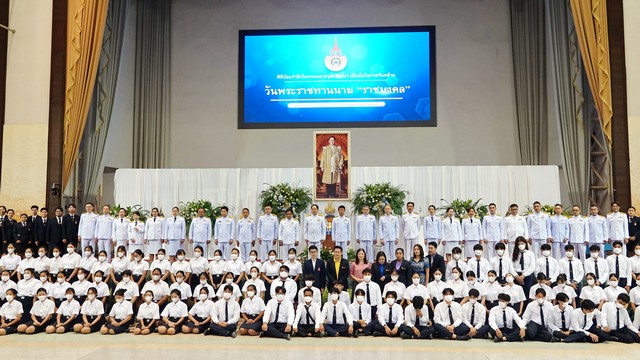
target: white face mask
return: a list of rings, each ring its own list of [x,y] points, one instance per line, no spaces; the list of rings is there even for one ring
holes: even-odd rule
[[[75,248],[68,247],[67,249],[67,253],[71,254],[75,252]]]
[[[503,301],[499,302],[499,305],[500,309],[505,309],[507,306],[508,305],[507,302],[501,302]]]
[[[587,279],[587,284],[590,285],[590,286],[595,284],[595,280],[593,279]]]
[[[179,284],[183,282],[183,278],[176,278],[176,282]]]
[[[442,276],[443,275],[434,275],[434,280],[439,281],[441,280]]]
[[[621,254],[622,250],[622,248],[616,247],[613,248],[613,253],[617,255]]]
[[[148,295],[150,296],[145,296],[146,303],[147,301],[148,303],[152,301],[153,300],[153,296],[152,296]]]
[[[635,249],[634,251],[635,255],[640,256],[640,249]]]
[[[443,297],[446,302],[452,302],[454,298],[453,295],[444,295],[444,297]]]
[[[71,301],[74,297],[74,295],[72,294],[66,294],[65,296],[68,301]]]
[[[396,300],[394,298],[390,297],[386,299],[386,303],[390,306],[391,306],[396,303]]]
[[[476,256],[481,256],[483,253],[483,251],[481,250],[475,250],[474,253]]]
[[[313,281],[311,280],[307,280],[306,279],[305,284],[307,287],[311,287],[313,285]]]
[[[549,257],[551,254],[552,253],[548,250],[544,250],[543,252],[542,250],[542,255],[545,257]]]
[[[356,295],[356,299],[358,303],[363,303],[365,299],[365,297],[361,295],[357,296]]]
[[[87,251],[85,251],[85,255],[86,257],[90,257],[92,253],[93,252]]]
[[[493,276],[489,276],[488,279],[489,282],[491,283],[495,282],[496,278]]]
[[[233,278],[226,278],[225,280],[226,284],[231,284],[233,282]]]
[[[524,244],[519,244],[518,247],[519,250],[522,251],[526,249],[526,245]]]
[[[514,282],[514,278],[511,276],[509,276],[505,278],[506,282],[510,284],[512,284]]]
[[[232,253],[230,256],[231,260],[237,260],[238,258],[238,254]]]
[[[304,300],[307,304],[312,302],[313,298],[310,296],[306,296],[305,295]]]
[[[122,298],[117,298],[116,301],[116,303],[120,304],[122,303],[124,299]]]
[[[252,272],[251,275],[252,278],[255,279],[258,277],[258,273],[254,272]]]
[[[626,307],[623,305],[623,304],[616,302],[616,308],[618,309],[622,309]]]
[[[296,257],[296,255],[294,254],[289,254],[288,258],[291,260],[294,260]]]
[[[99,256],[99,261],[101,262],[105,262],[106,260],[106,256]]]
[[[206,279],[204,280],[200,280],[200,284],[202,285],[206,285],[207,284],[207,280]]]
[[[412,281],[414,285],[418,285],[420,283],[420,279],[419,278],[416,278],[412,279]]]
[[[398,281],[399,277],[398,275],[392,275],[391,278],[391,280],[395,282]]]
[[[102,281],[102,277],[94,277],[94,279],[96,283],[100,283]]]
[[[460,260],[461,256],[461,254],[453,254],[453,259],[456,260]]]
[[[46,300],[46,296],[44,295],[39,295],[38,298],[39,301],[44,302]]]
[[[3,275],[2,274],[1,279],[3,282],[7,282],[10,278],[11,277],[7,275]]]
[[[285,295],[283,294],[278,294],[277,293],[276,298],[279,301],[283,301],[285,297]]]
[[[270,261],[272,262],[276,260],[276,256],[272,255],[270,255],[269,258]]]
[[[213,258],[214,261],[219,261],[221,260],[221,256],[217,255],[216,254]]]
[[[333,301],[337,301],[339,298],[339,294],[334,294],[336,293],[332,294],[331,295],[331,300]]]
[[[160,280],[160,275],[152,275],[152,280],[157,282],[158,281]]]
[[[458,273],[452,273],[452,277],[454,280],[458,280],[460,278],[460,274]]]
[[[609,281],[609,285],[615,288],[616,287],[618,286],[618,281]]]
[[[288,277],[289,273],[288,275],[288,272],[284,271],[281,271],[279,274],[281,278],[285,278]]]
[[[92,300],[93,300],[97,297],[96,296],[95,294],[89,294],[88,296],[87,294],[87,299]]]
[[[469,303],[474,304],[478,303],[477,302],[477,299],[473,298],[470,298],[469,301]]]
[[[369,275],[365,275],[364,277],[363,275],[363,280],[367,283],[369,283],[371,280],[371,276]]]
[[[546,301],[545,300],[544,298],[540,299],[542,298],[537,298],[536,300],[538,304],[542,304]]]
[[[130,278],[128,277],[124,277],[123,280],[124,283],[127,284],[130,282]]]
[[[247,291],[247,295],[250,299],[251,298],[255,295],[255,292],[253,291]]]
[[[54,252],[53,255],[55,258],[58,258],[60,254],[59,252]]]
[[[199,298],[201,301],[205,301],[207,298],[207,294],[201,293],[200,295],[199,293]]]
[[[30,274],[24,274],[24,279],[26,280],[30,280],[32,277],[32,275]]]
[[[13,254],[15,250],[10,248],[8,249],[7,250],[8,254]]]
[[[473,281],[467,281],[467,285],[470,289],[471,288],[475,285],[476,281],[475,280]]]
[[[171,300],[174,304],[175,303],[179,302],[180,299],[177,297],[172,297]]]
[[[164,261],[165,255],[159,254],[158,254],[157,256],[158,260],[162,261],[163,259]]]
[[[117,254],[118,258],[123,258],[125,254],[124,252],[118,252]]]
[[[569,251],[565,253],[567,258],[571,259],[572,257],[573,259],[573,254],[574,256],[573,252]]]
[[[39,252],[39,257],[43,257],[47,254],[45,252]]]
[[[251,256],[250,254],[249,259],[251,262],[255,262],[256,260],[256,256],[252,255]]]
[[[28,259],[32,258],[32,254],[33,255],[31,252],[27,252],[26,254],[25,252],[25,257]]]
[[[185,257],[184,255],[178,255],[177,258],[179,261],[183,261]],[[194,255],[196,258],[199,257],[199,256],[194,253]]]
[[[9,303],[10,302],[14,300],[14,296],[12,295],[6,295],[6,299]]]
[[[500,249],[501,250],[496,250],[496,254],[499,256],[502,256],[504,254],[504,250]]]
[[[599,252],[591,252],[591,258],[596,259],[598,258]]]
[[[228,292],[224,292],[223,294],[223,298],[226,300],[229,300],[230,299],[232,294]]]
[[[194,252],[194,257],[196,258],[200,258],[202,255],[202,253],[198,251],[199,252]]]

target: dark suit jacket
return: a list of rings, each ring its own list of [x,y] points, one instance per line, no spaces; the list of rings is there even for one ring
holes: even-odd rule
[[[63,224],[64,230],[63,234],[66,236],[62,239],[66,239],[69,242],[75,244],[77,243],[78,231],[78,227],[80,219],[80,215],[76,214],[74,215],[74,219],[72,220],[70,214],[63,215]]]
[[[405,284],[405,286],[411,286],[412,282],[411,278],[413,274],[413,270],[409,261],[405,260],[401,260],[403,261],[398,269],[399,281]],[[398,260],[393,260],[388,264],[389,272],[390,273],[395,269],[397,264]]]
[[[55,246],[61,247],[62,241],[65,237],[64,228],[64,224],[58,224],[56,216],[52,218],[49,218],[47,223],[46,230],[45,241],[47,246],[51,248]]]
[[[5,217],[5,218],[2,223],[3,242],[10,243],[14,243],[14,232],[15,220]]]
[[[384,264],[382,271],[381,272],[380,267],[377,261],[371,265],[372,276],[372,280],[379,285],[381,290],[384,289],[384,285],[386,285],[390,280],[390,270],[388,266],[388,264]],[[385,277],[384,281],[383,281],[379,279],[384,276]]]
[[[48,219],[44,219],[40,217],[36,220],[36,221],[34,225],[32,226],[33,232],[33,238],[37,243],[38,246],[43,246],[47,245],[46,242],[46,230],[48,223]]]
[[[350,270],[349,264],[347,260],[343,258],[341,259],[339,267],[339,272],[340,273],[336,274],[335,263],[333,257],[327,261],[326,267],[327,277],[327,285],[329,288],[333,286],[336,280],[338,280],[344,283],[346,288]]]
[[[322,259],[318,258],[316,262],[314,267],[311,259],[307,259],[303,264],[303,272],[304,276],[311,274],[314,278],[314,286],[320,289],[324,289],[326,285],[326,278],[327,276],[325,264]]]
[[[444,277],[446,269],[446,265],[445,262],[444,257],[438,254],[435,254],[431,259],[430,271],[429,282],[433,281],[434,279],[433,274],[437,268],[438,269],[439,269]],[[428,264],[430,257],[431,256],[427,254],[425,257],[425,260]]]
[[[16,242],[19,240],[21,241],[21,246],[24,247],[30,244],[32,240],[32,229],[31,224],[27,222],[23,224],[19,222],[14,225],[14,238]]]

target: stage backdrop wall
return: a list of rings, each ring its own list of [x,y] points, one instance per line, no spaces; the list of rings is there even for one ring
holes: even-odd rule
[[[560,191],[558,170],[557,166],[423,166],[419,167],[351,167],[352,191],[366,183],[390,182],[410,192],[406,201],[414,201],[419,213],[426,213],[429,204],[442,205],[441,199],[482,199],[485,204],[496,203],[501,214],[506,212],[510,203],[518,203],[522,211],[535,200],[545,204],[554,204],[560,201]],[[123,206],[142,205],[146,210],[157,206],[166,214],[181,201],[185,202],[202,199],[210,200],[214,205],[224,203],[231,207],[235,216],[245,207],[249,208],[254,219],[259,216],[259,193],[269,184],[285,182],[311,188],[313,169],[303,168],[205,169],[120,169],[116,171],[114,196],[116,204]],[[319,202],[320,210],[324,211],[326,202]],[[343,202],[334,202],[335,208]],[[344,203],[350,211],[349,202]]]

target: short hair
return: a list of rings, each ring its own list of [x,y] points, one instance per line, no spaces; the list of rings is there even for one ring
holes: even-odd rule
[[[612,246],[615,247],[617,245],[621,246],[622,248],[622,242],[618,240],[617,240],[613,242]]]
[[[537,205],[541,205],[542,204],[538,201],[534,201],[533,203],[534,207],[537,203]]]
[[[613,205],[615,205],[620,206],[618,202],[614,201],[613,201],[610,206],[613,207]]]
[[[551,245],[549,244],[542,244],[540,248],[542,250],[551,250]]]
[[[471,297],[476,297],[476,298],[480,296],[480,294],[478,290],[474,288],[473,288],[468,291],[468,295]]]
[[[281,265],[279,268],[280,271],[284,270],[288,272],[290,271],[290,268],[286,265]]]
[[[170,293],[170,295],[175,295],[173,294],[177,295],[180,299],[182,295],[182,294],[180,290],[177,289],[173,289]]]
[[[437,208],[433,205],[429,205],[428,208],[428,209],[432,209],[432,207],[435,211],[436,209]]]
[[[123,296],[125,295],[127,290],[122,288],[117,290],[116,290],[114,294],[114,296]]]
[[[309,207],[312,209],[315,207],[316,209],[320,209],[319,208],[317,204],[313,204]]]
[[[476,250],[483,250],[483,246],[480,244],[475,244],[473,247],[474,252]]]
[[[451,288],[445,288],[444,290],[443,288],[442,294],[445,295],[454,295],[454,290]]]
[[[498,293],[498,300],[507,301],[505,302],[510,302],[511,298],[509,294],[504,293],[500,293],[499,295]]]
[[[571,244],[569,244],[564,247],[565,252],[568,251],[572,251],[574,250],[574,246]]]
[[[432,241],[428,243],[428,246],[434,246],[432,247],[437,248],[438,244],[434,241]]]
[[[338,210],[342,209],[346,210],[346,207],[344,205],[340,205],[338,208]]]
[[[512,203],[509,207],[510,209],[516,207],[514,208],[518,208],[518,205],[514,203]]]
[[[600,251],[600,247],[597,245],[592,245],[589,247],[589,251],[592,252],[598,252]]]
[[[497,207],[495,203],[491,203],[487,206],[490,207],[492,206]]]
[[[546,297],[546,290],[543,288],[537,288],[535,292],[535,295],[537,295],[541,294]]]
[[[392,297],[395,299],[397,299],[397,293],[394,291],[388,291],[386,294],[385,298]]]
[[[412,300],[412,303],[415,309],[421,309],[424,305],[424,301],[423,297],[419,296],[414,296]]]
[[[308,250],[310,251],[312,250],[316,250],[317,252],[318,248],[316,245],[312,245],[310,246],[309,246]]]
[[[414,202],[410,201],[406,203],[406,206],[413,205],[411,206],[415,206]]]
[[[560,292],[556,294],[555,300],[558,302],[568,302],[569,300],[569,298],[567,294]]]
[[[366,294],[364,290],[360,288],[358,289],[356,289],[355,294],[356,296],[360,295],[364,296]]]
[[[342,253],[343,249],[341,246],[337,245],[334,247],[334,251],[339,249]]]
[[[305,288],[303,291],[303,294],[306,295],[308,294],[313,295],[313,289],[309,288]]]
[[[474,277],[475,279],[476,275],[475,272],[471,270],[470,270],[466,272],[466,276],[467,278],[470,277]]]
[[[624,293],[620,293],[617,297],[617,300],[619,300],[627,304],[630,302],[630,296],[628,294]]]
[[[224,286],[223,291],[228,291],[232,293],[233,293],[233,286],[229,284],[228,284]]]
[[[275,288],[275,292],[276,294],[281,293],[285,293],[286,295],[286,288],[283,286],[279,286]]]
[[[584,310],[594,310],[595,306],[594,302],[593,301],[588,299],[585,299],[581,301],[581,308]]]
[[[462,252],[461,248],[456,246],[456,248],[455,246],[452,250],[452,254],[457,254],[462,253]]]
[[[228,212],[229,210],[229,208],[228,207],[223,205],[220,209],[220,210],[224,210]]]
[[[505,250],[506,248],[505,244],[500,242],[495,245],[495,249],[498,250]]]
[[[33,210],[35,208],[37,211],[39,208],[40,207],[36,205],[32,205],[30,209]]]

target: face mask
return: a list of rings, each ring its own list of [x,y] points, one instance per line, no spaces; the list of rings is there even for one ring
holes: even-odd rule
[[[252,272],[251,275],[252,278],[255,279],[258,277],[258,273],[254,272]]]
[[[311,303],[313,299],[311,296],[306,296],[305,295],[304,300],[306,303]]]
[[[289,254],[288,258],[291,260],[294,260],[296,256],[295,254]]]
[[[180,299],[177,297],[172,297],[171,301],[174,303],[177,303]]]
[[[221,256],[217,255],[216,254],[213,258],[214,261],[219,261],[221,260]]]
[[[55,258],[59,257],[60,252],[59,254],[59,252],[54,252],[53,255]]]
[[[92,300],[93,300],[97,297],[96,296],[95,294],[89,294],[88,296],[87,294],[87,299]]]
[[[591,258],[596,259],[598,258],[599,252],[591,252]]]
[[[386,299],[386,303],[390,306],[391,306],[396,303],[395,299],[391,297],[390,297]]]
[[[618,255],[621,254],[622,250],[622,249],[618,247],[614,247],[616,248],[613,248],[613,253]]]
[[[283,301],[285,297],[285,295],[283,294],[278,294],[277,293],[276,298],[279,301]]]
[[[96,283],[100,283],[102,281],[102,277],[94,277],[94,279]]]
[[[104,256],[99,256],[99,261],[102,262],[106,261],[106,257]]]
[[[124,277],[123,280],[124,283],[127,284],[129,283],[130,279],[129,277]]]
[[[232,253],[230,256],[231,260],[237,260],[238,258],[238,254]]]
[[[477,302],[477,299],[473,298],[470,298],[469,301],[469,303],[474,304],[478,303]]]
[[[496,252],[498,256],[502,256],[504,254],[504,250],[496,250]]]
[[[526,245],[524,244],[519,244],[518,247],[519,250],[522,251],[526,249]]]
[[[26,280],[30,280],[32,277],[32,275],[30,274],[24,274],[24,279]]]
[[[176,282],[180,284],[181,283],[183,282],[183,278],[176,278]]]
[[[6,275],[2,275],[1,278],[3,282],[7,282],[10,278],[10,276]]]
[[[279,274],[281,278],[285,278],[288,277],[288,272],[284,271],[281,271]]]
[[[573,258],[573,252],[566,252],[566,255],[568,259]]]
[[[434,280],[439,281],[441,280],[442,276],[443,275],[434,275]]]
[[[400,276],[394,275],[392,275],[391,278],[391,280],[395,282],[398,281],[399,277]]]
[[[165,256],[161,254],[158,254],[157,256],[158,260],[162,261],[163,259],[164,261]]]
[[[40,278],[41,282],[42,282],[44,283],[48,281],[48,278],[46,277],[42,277]]]
[[[452,273],[452,277],[454,280],[458,280],[460,278],[460,274],[458,273]]]
[[[331,300],[333,301],[337,301],[339,298],[339,294],[331,294]]]
[[[412,281],[414,285],[418,285],[420,283],[420,279],[419,278],[416,278],[412,279]]]
[[[195,258],[200,258],[202,255],[202,253],[200,252],[195,252],[194,255]],[[183,256],[182,258],[184,258]]]
[[[74,297],[74,295],[72,294],[66,294],[65,296],[68,301],[71,301]]]
[[[550,251],[546,250],[544,251],[542,251],[542,255],[545,257],[549,257],[551,253]]]
[[[616,308],[618,309],[622,309],[626,307],[622,304],[620,303],[618,303],[616,302]]]
[[[249,259],[251,262],[255,262],[256,258],[256,256],[252,255],[248,257],[250,258]]]
[[[229,300],[230,299],[232,294],[228,292],[224,292],[223,294],[223,298],[226,300]]]
[[[363,303],[365,299],[365,297],[361,295],[360,296],[356,296],[356,299],[358,303]]]
[[[204,280],[200,280],[200,284],[203,285],[203,286],[207,284],[207,280],[205,278]]]
[[[46,296],[44,295],[39,295],[38,298],[39,301],[43,302],[46,298]]]
[[[136,257],[134,257],[134,262],[140,263],[141,259],[142,258]]]
[[[467,281],[467,284],[469,288],[473,287],[475,285],[476,281]]]
[[[475,250],[474,253],[476,256],[481,256],[483,252],[482,250]]]
[[[14,249],[7,249],[8,254],[13,254],[14,253]]]
[[[506,282],[510,284],[514,282],[514,278],[510,276],[505,278]]]
[[[635,249],[634,251],[635,255],[640,256],[640,249]]]
[[[201,301],[205,301],[207,298],[207,294],[199,294],[199,298]]]
[[[26,254],[25,252],[25,257],[28,259],[32,258],[32,253],[28,252]]]
[[[148,302],[151,302],[153,299],[153,297],[151,296],[145,296],[145,300]]]
[[[371,276],[369,275],[365,275],[364,277],[363,275],[363,280],[367,283],[369,283],[371,280]]]
[[[152,278],[152,280],[157,282],[158,281],[160,280],[160,275],[153,275]]]
[[[67,253],[71,254],[75,252],[75,249],[70,247],[67,248]]]
[[[45,252],[39,252],[39,257],[43,257],[47,254]]]
[[[233,282],[233,278],[226,278],[225,281],[227,284],[231,284]]]
[[[13,295],[6,295],[6,300],[9,302],[13,301],[14,297]]]
[[[507,303],[505,302],[499,302],[499,305],[500,309],[505,309],[507,307]]]
[[[307,287],[311,287],[313,285],[313,281],[311,280],[307,280],[306,279],[305,284]]]
[[[179,255],[178,254],[177,259],[181,261],[184,260],[185,256],[184,258],[184,255]],[[196,257],[198,257],[197,255]]]
[[[545,300],[544,298],[540,299],[542,298],[537,298],[536,300],[538,304],[542,304],[546,301]]]
[[[459,260],[461,258],[461,254],[453,254],[453,259],[455,260]]]
[[[86,251],[85,254],[86,258],[87,257],[91,256],[92,252],[88,251]]]
[[[120,252],[119,251],[117,255],[119,258],[123,258],[125,254],[126,253]]]
[[[450,302],[453,301],[454,298],[453,295],[446,295],[445,294],[444,299],[446,302]]]
[[[254,291],[247,291],[247,296],[251,298],[252,297],[256,294],[255,293]]]
[[[276,260],[276,256],[272,255],[270,257],[269,255],[269,260],[272,262]]]
[[[587,279],[587,284],[590,285],[590,286],[595,284],[595,280],[593,279]]]
[[[122,298],[117,298],[116,301],[116,303],[120,304],[122,303],[124,299]]]
[[[618,281],[609,281],[609,285],[613,287],[617,287],[618,285]]]
[[[488,281],[492,283],[495,282],[496,278],[493,276],[489,276],[488,279]]]

